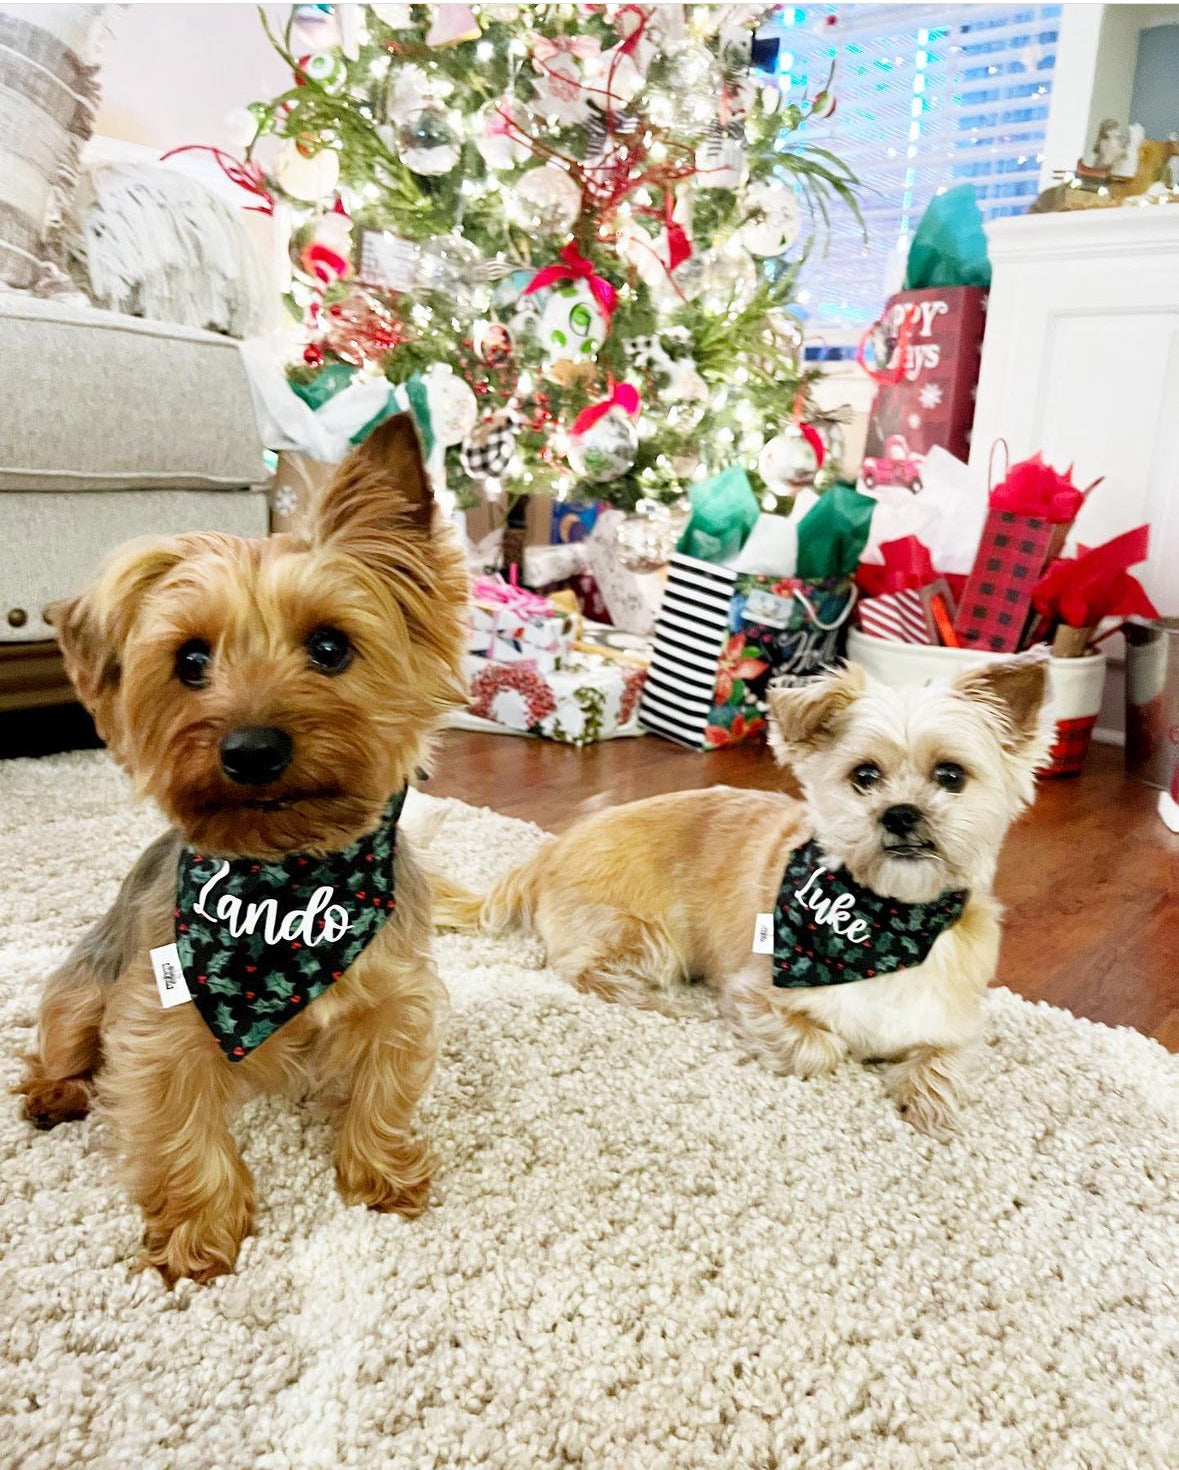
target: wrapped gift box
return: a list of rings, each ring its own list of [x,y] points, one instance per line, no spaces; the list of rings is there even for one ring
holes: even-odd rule
[[[1031,608],[1031,594],[1048,558],[1055,527],[1045,519],[991,509],[985,526],[976,561],[963,594],[954,628],[963,646],[994,652],[1011,652],[1018,649]]]
[[[497,579],[481,578],[475,582],[469,624],[468,653],[507,664],[527,660],[546,670],[557,669],[570,653],[574,634],[574,621],[570,614],[555,607],[546,599]]]
[[[885,594],[862,601],[858,607],[857,622],[862,631],[876,637],[917,644],[930,644],[936,641],[927,622],[925,604],[918,589],[910,589]]]
[[[638,733],[637,708],[646,670],[590,654],[574,654],[564,661],[560,669],[542,670],[530,661],[500,662],[468,655],[463,662],[470,689],[469,714],[507,729],[577,746],[619,736]]]

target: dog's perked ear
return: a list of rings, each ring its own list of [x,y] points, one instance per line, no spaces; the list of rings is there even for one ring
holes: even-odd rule
[[[770,714],[768,736],[771,747],[780,763],[789,764],[825,745],[835,734],[840,716],[860,695],[867,685],[863,669],[853,664],[813,679],[798,687],[769,690],[767,697]]]
[[[337,546],[367,561],[380,561],[383,547],[397,537],[428,534],[433,521],[434,501],[416,428],[411,414],[401,413],[382,422],[343,462],[318,503],[314,522],[315,538],[320,544]]]
[[[141,538],[120,548],[99,574],[95,582],[78,596],[52,604],[45,612],[61,647],[68,675],[104,741],[117,748],[119,734],[113,715],[120,682],[123,651],[141,603],[153,584],[184,559],[188,549],[180,539]]]
[[[1014,755],[1039,758],[1045,754],[1049,736],[1044,715],[1049,689],[1049,663],[1046,657],[1024,656],[990,663],[959,676],[952,686],[961,694],[984,705],[994,714],[997,733],[1004,748]]]

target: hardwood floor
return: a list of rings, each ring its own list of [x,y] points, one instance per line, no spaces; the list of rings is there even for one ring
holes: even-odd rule
[[[1157,793],[1123,775],[1121,751],[1095,745],[1081,778],[1041,784],[1036,805],[1011,832],[1000,868],[998,891],[1008,910],[999,981],[1032,1000],[1044,1000],[1106,1024],[1134,1026],[1179,1053],[1179,838],[1168,833],[1156,813]],[[725,752],[694,754],[653,737],[609,741],[580,751],[547,742],[455,731],[444,736],[428,792],[490,807],[558,832],[586,813],[648,795],[716,784],[761,788],[777,785],[781,778],[765,750],[741,747]]]

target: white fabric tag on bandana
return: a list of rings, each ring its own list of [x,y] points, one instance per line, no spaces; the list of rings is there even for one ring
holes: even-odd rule
[[[752,952],[756,954],[774,954],[774,917],[772,913],[761,913],[756,916]]]
[[[168,1009],[190,1001],[192,997],[188,989],[176,944],[172,943],[148,951],[150,957],[162,1006]]]

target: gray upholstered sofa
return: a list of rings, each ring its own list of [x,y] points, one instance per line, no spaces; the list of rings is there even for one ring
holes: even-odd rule
[[[46,604],[79,590],[107,551],[133,535],[213,528],[256,537],[268,533],[267,498],[258,487],[266,476],[249,388],[236,341],[210,333],[0,290],[0,710],[61,702],[71,698],[44,614]]]

